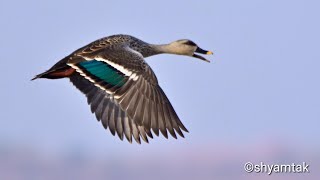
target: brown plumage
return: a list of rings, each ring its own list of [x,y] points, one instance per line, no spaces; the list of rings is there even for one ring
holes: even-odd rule
[[[36,76],[33,80],[39,78],[55,79],[67,77],[75,86],[79,90],[87,96],[88,103],[91,107],[91,111],[102,124],[105,129],[109,128],[112,135],[117,134],[121,140],[125,137],[130,142],[132,142],[132,137],[139,143],[141,143],[141,139],[148,143],[148,138],[153,138],[153,133],[158,136],[160,131],[168,139],[168,131],[172,137],[177,138],[176,133],[183,137],[182,131],[188,132],[180,120],[174,109],[163,91],[159,85],[156,77],[149,65],[145,62],[144,58],[154,55],[164,53],[169,53],[178,54],[196,57],[195,51],[207,54],[211,52],[200,49],[196,44],[189,40],[182,40],[176,41],[167,45],[155,45],[149,44],[131,36],[125,35],[114,35],[93,42],[77,50],[57,63],[47,71]],[[197,55],[198,58],[205,60],[202,56]]]

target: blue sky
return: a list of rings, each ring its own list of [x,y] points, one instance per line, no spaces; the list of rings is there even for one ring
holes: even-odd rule
[[[47,152],[58,156],[65,153],[77,151],[110,157],[114,154],[144,153],[157,155],[161,150],[173,155],[164,150],[173,148],[180,152],[195,146],[234,148],[258,147],[262,144],[288,144],[288,152],[292,148],[301,149],[297,154],[303,156],[310,151],[319,152],[320,87],[318,82],[320,76],[319,31],[319,2],[315,1],[282,0],[204,1],[135,1],[128,2],[95,0],[91,1],[13,1],[0,1],[1,42],[0,64],[2,81],[1,85],[0,142],[2,148],[13,147],[30,147],[35,151]],[[213,62],[209,64],[189,57],[169,55],[161,55],[148,58],[147,61],[155,72],[162,87],[189,131],[185,139],[156,138],[148,145],[139,145],[123,142],[107,133],[91,113],[85,97],[66,80],[45,80],[29,81],[33,76],[49,68],[56,62],[76,49],[101,37],[120,33],[130,34],[150,43],[165,43],[184,38],[191,39],[204,49],[212,50],[216,55],[207,57]]]

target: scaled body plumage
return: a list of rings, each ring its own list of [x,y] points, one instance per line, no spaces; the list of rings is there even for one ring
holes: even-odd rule
[[[80,91],[86,95],[92,111],[107,130],[107,127],[113,135],[118,134],[121,140],[125,136],[128,141],[132,143],[132,136],[139,144],[141,137],[145,142],[149,142],[147,137],[153,138],[151,130],[158,136],[160,131],[167,139],[168,136],[167,131],[175,138],[177,138],[176,133],[183,137],[182,130],[188,132],[180,120],[162,89],[159,85],[156,77],[149,65],[145,62],[144,58],[154,55],[164,53],[170,53],[191,56],[208,61],[194,52],[209,54],[212,52],[200,49],[196,44],[189,40],[181,40],[163,45],[155,45],[146,43],[134,37],[127,35],[113,35],[95,41],[77,50],[57,63],[47,71],[38,75],[34,79],[40,78],[57,79],[67,77]]]

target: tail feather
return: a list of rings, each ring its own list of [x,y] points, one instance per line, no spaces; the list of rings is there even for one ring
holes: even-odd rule
[[[67,66],[59,69],[51,70],[49,70],[47,71],[37,75],[32,79],[31,80],[31,81],[39,78],[56,79],[58,79],[68,77],[74,73],[76,71],[72,68]]]
[[[32,81],[36,79],[41,78],[46,72],[36,75],[33,79],[32,77],[31,81]]]
[[[39,78],[56,79],[67,77],[68,77],[75,71],[71,67],[67,65],[68,60],[69,60],[71,55],[68,56],[59,61],[55,64],[48,70],[42,73],[37,75],[32,79],[30,80],[34,80]]]

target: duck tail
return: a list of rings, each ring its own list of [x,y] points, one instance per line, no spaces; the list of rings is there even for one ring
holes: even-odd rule
[[[54,79],[58,79],[68,77],[72,75],[75,71],[76,70],[68,66],[61,68],[52,70],[52,69],[49,70],[37,75],[32,79],[30,80],[34,80],[39,78]]]

